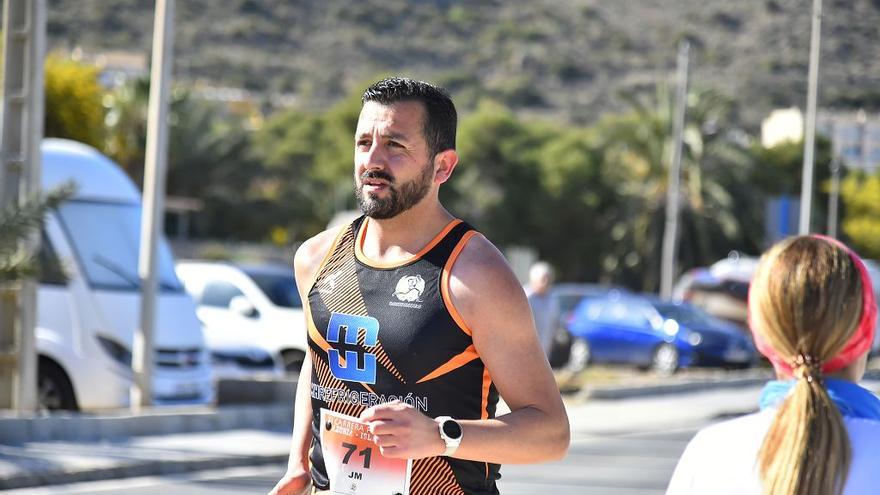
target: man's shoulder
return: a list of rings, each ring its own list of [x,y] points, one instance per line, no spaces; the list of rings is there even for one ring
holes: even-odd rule
[[[305,280],[313,278],[321,263],[332,247],[339,234],[346,226],[338,227],[338,226],[326,230],[312,237],[305,241],[298,247],[294,256],[294,267],[298,277],[304,277]]]
[[[453,265],[450,274],[450,281],[454,292],[461,297],[469,298],[473,297],[501,295],[510,290],[515,290],[522,294],[522,287],[500,250],[484,236],[480,234],[475,234],[468,240]]]
[[[505,273],[512,272],[505,258],[498,248],[484,236],[478,232],[474,231],[474,233],[463,247],[453,267],[453,275],[460,276],[467,276],[473,273],[485,272],[490,275],[494,273]]]

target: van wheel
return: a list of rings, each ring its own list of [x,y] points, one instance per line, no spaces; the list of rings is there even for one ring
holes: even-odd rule
[[[40,358],[38,365],[38,404],[41,410],[69,410],[76,411],[78,408],[72,385],[67,375],[59,365],[48,359],[44,358]]]
[[[282,353],[282,358],[285,370],[288,373],[296,374],[300,373],[305,357],[305,352],[298,350],[287,350]]]

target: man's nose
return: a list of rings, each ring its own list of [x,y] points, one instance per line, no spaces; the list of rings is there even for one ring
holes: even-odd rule
[[[364,157],[364,167],[367,169],[381,169],[385,167],[387,163],[387,157],[380,143],[374,142]]]

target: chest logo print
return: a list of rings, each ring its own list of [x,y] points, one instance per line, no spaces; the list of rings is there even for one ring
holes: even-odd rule
[[[318,290],[322,295],[327,296],[331,295],[335,289],[337,280],[342,274],[342,273],[338,271],[333,273],[326,276],[318,285]]]
[[[366,352],[363,347],[375,347],[378,343],[379,322],[375,318],[367,316],[360,316],[333,312],[331,316],[326,335],[327,343],[338,344],[342,341],[349,347],[360,346],[357,350],[345,350],[342,354],[339,349],[334,348],[328,349],[328,359],[331,372],[337,378],[341,380],[372,384],[376,383],[377,359],[376,353]],[[361,337],[362,346],[359,345],[359,337]]]
[[[420,297],[425,289],[425,280],[419,275],[412,276],[406,276],[400,279],[396,286],[395,291],[393,295],[400,301],[405,302],[413,302],[420,301]]]

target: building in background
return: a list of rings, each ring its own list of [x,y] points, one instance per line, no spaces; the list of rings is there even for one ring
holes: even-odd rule
[[[835,156],[841,159],[843,164],[852,169],[857,169],[873,174],[880,170],[880,114],[867,114],[862,110],[852,112],[830,112],[820,113],[817,120],[817,132],[831,139]]]
[[[855,111],[823,110],[817,114],[817,133],[831,140],[834,154],[847,168],[862,170],[870,174],[880,171],[880,114],[868,114],[862,110]],[[761,141],[763,146],[770,147],[788,141],[799,141],[803,138],[804,120],[802,112],[797,108],[774,110],[761,124]]]

